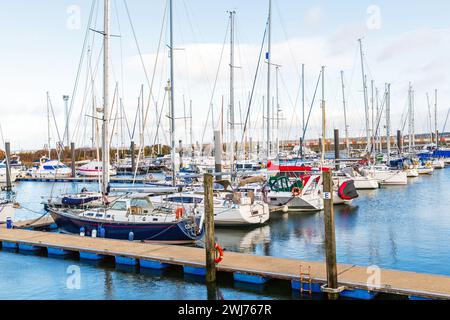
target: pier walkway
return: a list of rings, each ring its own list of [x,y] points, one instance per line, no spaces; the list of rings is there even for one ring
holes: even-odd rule
[[[0,228],[0,240],[4,248],[17,248],[27,250],[45,250],[49,252],[72,253],[102,257],[109,256],[115,258],[118,264],[140,265],[142,268],[149,265],[161,268],[171,265],[182,266],[186,274],[193,270],[201,275],[205,267],[205,249],[179,246],[147,244],[136,242],[122,241],[34,231]],[[380,287],[374,288],[367,284],[368,280],[372,273],[368,268],[351,265],[338,265],[339,285],[346,287],[343,296],[362,298],[369,298],[380,292],[405,296],[411,299],[450,299],[450,277],[389,270],[380,270]],[[324,263],[318,262],[312,262],[263,256],[256,256],[238,253],[225,252],[224,261],[218,265],[218,272],[234,273],[234,280],[255,283],[265,283],[269,284],[271,279],[291,281],[293,289],[305,288],[306,283],[300,281],[300,266],[304,271],[310,267],[309,279],[313,282],[309,287],[314,292],[321,293],[321,286],[326,283],[326,268]],[[253,282],[257,278],[260,282]]]

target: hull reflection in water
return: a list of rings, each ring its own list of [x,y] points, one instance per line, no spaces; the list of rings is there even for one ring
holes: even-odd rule
[[[270,233],[270,227],[269,225],[254,229],[239,228],[241,229],[216,229],[215,234],[217,238],[219,244],[225,249],[231,251],[237,252],[252,253],[255,251],[255,247],[262,244],[270,243],[271,234]]]

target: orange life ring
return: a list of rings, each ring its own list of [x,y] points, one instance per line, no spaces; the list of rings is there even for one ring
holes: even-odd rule
[[[294,197],[297,197],[301,195],[301,189],[297,187],[296,187],[292,189],[292,193]]]
[[[224,252],[221,246],[220,245],[216,243],[215,245],[216,255],[215,263],[218,264],[222,262],[224,258]]]
[[[184,208],[177,208],[176,211],[176,219],[180,219],[184,216],[185,210]]]

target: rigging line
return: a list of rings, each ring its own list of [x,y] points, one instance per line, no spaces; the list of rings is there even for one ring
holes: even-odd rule
[[[142,66],[149,88],[151,88],[151,83],[148,74],[143,57],[139,44],[133,23],[131,17],[127,3],[127,0],[123,0],[123,1],[126,11],[130,24],[132,31],[136,47],[137,47],[138,52]],[[150,95],[151,99],[155,99],[151,91],[150,90]]]
[[[138,107],[136,112],[134,121],[132,134],[131,139],[134,140],[135,136],[136,129],[139,113],[140,115],[140,104],[138,104]]]
[[[209,118],[212,111],[214,98],[217,84],[220,71],[222,64],[224,52],[228,35],[230,28],[230,21],[228,21],[225,36],[223,43],[219,61],[219,63],[216,74],[213,88],[208,111],[202,135],[201,144],[202,145],[203,145],[207,127],[209,122]]]
[[[288,132],[288,136],[287,136],[289,139],[293,125],[294,120],[297,115],[297,109],[293,102],[292,98],[290,94],[282,73],[283,72],[279,72],[279,76],[281,80],[281,82],[286,92],[288,99],[290,103],[293,108],[293,116],[291,117],[291,121]],[[276,120],[280,121],[279,119]],[[277,107],[278,109],[278,106]]]
[[[302,141],[306,140],[305,139],[307,129],[308,129],[310,118],[314,104],[318,89],[322,75],[322,72],[320,72],[319,75],[315,90],[308,115],[307,120],[305,125],[305,129],[302,136]]]
[[[119,33],[120,37],[119,36],[120,54],[120,61],[121,65],[120,69],[121,77],[121,97],[124,98],[124,75],[123,56],[123,43],[121,25],[120,21],[119,12],[116,0],[113,1],[115,10],[118,28]]]
[[[154,145],[156,145],[157,141],[156,141],[158,137],[160,128],[163,125],[161,125],[163,110],[166,100],[167,96],[167,92],[165,92],[163,98],[163,100],[161,108],[161,112],[160,112],[158,121],[155,136],[154,141]],[[166,139],[166,137],[163,138]]]
[[[260,50],[257,66],[254,79],[251,93],[249,101],[249,106],[248,106],[246,118],[242,136],[241,143],[245,140],[244,139],[246,133],[249,120],[250,111],[253,99],[256,84],[261,63],[266,37],[269,25],[269,19],[267,19],[265,31],[264,32]],[[270,99],[269,97],[266,99]]]
[[[81,74],[81,70],[83,63],[89,34],[92,21],[93,17],[94,9],[97,2],[97,0],[93,0],[91,8],[90,13],[86,30],[82,49],[77,72],[75,84],[72,93],[70,105],[69,110],[67,117],[68,122],[71,117],[72,111],[74,107],[74,103],[77,90]],[[64,137],[69,134],[65,128]],[[64,141],[62,141],[62,144],[64,144]]]
[[[162,43],[165,27],[167,15],[168,6],[168,2],[167,0],[164,8],[163,19],[162,18],[161,28],[158,45],[156,57],[153,69],[152,79],[150,85],[149,97],[147,101],[147,105],[144,120],[144,127],[147,122],[152,98],[153,98],[153,102],[157,110],[157,103],[153,95],[153,90],[157,67],[158,65],[159,59]],[[137,160],[139,164],[141,154],[144,150],[144,146],[140,146]],[[136,166],[136,170],[134,175],[136,178],[138,166]],[[161,111],[162,114],[162,108]]]
[[[4,144],[5,146],[5,142],[3,133],[3,129],[1,123],[0,124],[0,134],[3,146]]]

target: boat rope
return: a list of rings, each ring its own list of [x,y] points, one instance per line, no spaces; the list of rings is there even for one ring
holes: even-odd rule
[[[218,80],[221,67],[225,48],[228,34],[229,32],[230,26],[230,22],[228,22],[227,26],[224,40],[222,46],[219,62],[215,78],[211,97],[208,111],[204,126],[202,135],[201,144],[203,146],[207,127],[208,125],[210,115],[213,111],[213,102],[216,90]]]
[[[264,45],[266,38],[269,24],[269,20],[267,20],[266,27],[264,32],[259,55],[258,60],[257,66],[253,82],[251,94],[250,94],[246,117],[245,119],[241,143],[243,142],[247,133],[249,121],[250,112],[253,100],[256,85],[257,79],[261,65],[262,56],[263,56]]]
[[[41,216],[32,221],[25,225],[20,228],[23,228],[29,227],[41,220],[48,215],[49,215],[49,212],[42,214],[42,212],[39,212],[23,206],[21,204],[21,209],[28,211],[32,213],[38,214],[41,215]]]

